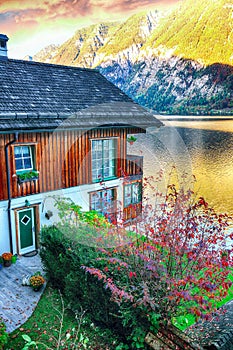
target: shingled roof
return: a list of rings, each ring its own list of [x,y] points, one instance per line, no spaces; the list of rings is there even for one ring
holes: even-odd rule
[[[8,132],[14,130],[31,130],[52,129],[60,127],[67,128],[92,128],[102,126],[119,126],[130,125],[145,128],[151,126],[160,126],[161,122],[140,106],[132,101],[129,97],[111,83],[96,70],[65,66],[48,64],[28,61],[8,59],[4,61],[0,61],[0,132]]]

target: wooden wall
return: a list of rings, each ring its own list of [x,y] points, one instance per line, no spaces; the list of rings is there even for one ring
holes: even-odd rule
[[[86,132],[74,130],[66,131],[27,133],[19,133],[16,144],[30,144],[35,145],[35,150],[36,170],[40,171],[38,180],[30,181],[25,182],[19,185],[15,173],[15,167],[13,145],[9,147],[9,158],[11,186],[11,196],[14,198],[38,193],[45,192],[91,183],[91,170],[90,153],[91,139],[96,138],[102,138],[117,137],[117,176],[121,176],[121,170],[126,171],[126,143],[127,133],[143,132],[138,128],[106,129],[94,129]],[[5,145],[14,139],[14,134],[2,134],[0,137],[0,162],[1,166],[0,177],[0,200],[7,200],[7,179],[5,153]]]

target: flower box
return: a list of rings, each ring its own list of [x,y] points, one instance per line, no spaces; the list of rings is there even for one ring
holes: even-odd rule
[[[17,173],[17,178],[18,184],[21,184],[25,182],[31,181],[35,181],[39,179],[39,172],[37,171],[28,171],[30,172],[25,172],[18,174]]]

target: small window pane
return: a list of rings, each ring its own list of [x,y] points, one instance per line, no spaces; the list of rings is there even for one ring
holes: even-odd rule
[[[23,169],[23,163],[22,159],[16,159],[16,163],[15,161],[16,166],[16,170]]]
[[[131,203],[131,185],[127,185],[125,186],[124,187],[124,206],[126,207],[130,205]]]
[[[31,158],[25,158],[24,161],[24,168],[27,169],[32,168],[32,165]]]
[[[14,151],[15,157],[16,158],[20,158],[21,156],[21,148],[19,147],[15,147]]]
[[[23,145],[22,150],[23,157],[29,157],[30,155],[30,151],[29,147],[25,146],[24,147]]]
[[[132,184],[132,203],[138,203],[139,201],[139,185],[138,183],[136,184]]]

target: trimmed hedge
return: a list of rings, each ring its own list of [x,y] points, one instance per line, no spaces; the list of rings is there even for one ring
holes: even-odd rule
[[[67,225],[52,226],[43,228],[41,234],[41,249],[40,254],[45,270],[47,276],[53,287],[59,289],[74,311],[79,309],[81,304],[83,309],[88,310],[91,314],[94,320],[99,323],[103,323],[109,327],[117,328],[117,332],[122,333],[123,329],[118,315],[119,309],[118,305],[110,300],[111,295],[109,291],[105,289],[103,283],[93,276],[85,272],[81,267],[83,265],[95,267],[100,267],[101,262],[95,260],[101,253],[96,250],[91,244],[93,242],[92,235],[96,234],[95,229],[85,224],[80,224],[78,229]]]

